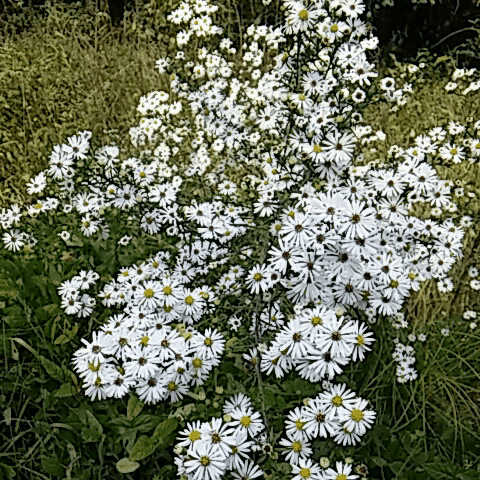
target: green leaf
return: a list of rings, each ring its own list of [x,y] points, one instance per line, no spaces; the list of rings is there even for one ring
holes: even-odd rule
[[[62,279],[57,270],[52,263],[49,266],[49,272],[50,276],[49,281],[55,285],[56,286],[60,285],[62,283]]]
[[[70,384],[63,384],[54,394],[55,397],[59,398],[68,397],[76,394],[77,392],[76,387]]]
[[[64,380],[65,377],[63,369],[55,364],[55,363],[49,360],[43,356],[40,356],[40,360],[43,366],[49,375],[53,378],[60,381]]]
[[[276,402],[277,406],[280,411],[285,409],[286,407],[286,402],[282,395],[281,397],[280,395],[276,397]]]
[[[265,388],[264,391],[264,395],[265,399],[266,407],[269,407],[274,408],[275,406],[276,400],[276,396],[274,392],[269,389]]]
[[[41,461],[42,467],[45,472],[51,475],[56,476],[63,476],[64,472],[64,468],[62,464],[60,463],[59,459],[55,457],[50,457],[52,458],[43,458]]]
[[[134,419],[132,426],[137,429],[141,433],[145,433],[152,430],[157,427],[161,420],[158,415],[143,414]]]
[[[101,433],[103,433],[103,428],[101,424],[90,410],[86,410],[86,415],[90,426],[95,429]]]
[[[89,428],[83,427],[81,431],[82,438],[85,443],[94,442],[100,442],[103,436],[101,432],[94,428]]]
[[[371,458],[372,463],[378,466],[383,467],[387,466],[388,464],[388,462],[384,459],[380,457],[374,456]]]
[[[16,474],[12,467],[9,466],[3,463],[0,463],[0,478],[8,479],[12,479]]]
[[[35,275],[37,276],[30,277],[30,279],[40,290],[43,298],[47,298],[46,286],[48,281],[48,278],[44,276],[40,275]]]
[[[132,395],[129,399],[127,406],[127,416],[128,420],[132,420],[139,415],[144,405],[144,404],[139,398],[134,395]]]
[[[57,345],[65,344],[69,342],[74,339],[78,331],[79,327],[77,323],[75,323],[74,327],[70,330],[68,330],[63,334],[60,335],[55,339],[54,344]]]
[[[10,298],[13,300],[19,298],[19,292],[18,287],[12,279],[0,279],[0,298]]]
[[[80,238],[75,235],[71,235],[70,239],[65,242],[66,245],[69,246],[74,246],[83,247],[83,242]]]
[[[158,425],[155,430],[152,436],[152,440],[155,442],[163,442],[168,435],[176,430],[178,423],[177,418],[169,418]]]
[[[155,448],[155,445],[152,439],[142,434],[138,439],[132,449],[129,456],[129,460],[133,462],[138,460],[142,460],[154,452]]]
[[[17,305],[9,307],[3,309],[3,313],[7,315],[3,318],[9,326],[13,328],[19,328],[24,326],[27,322],[26,318],[25,313],[20,306]]]
[[[404,463],[400,461],[397,461],[393,462],[388,465],[389,467],[395,475],[397,475],[401,472],[404,467]]]
[[[140,465],[138,462],[133,462],[131,461],[127,458],[123,458],[116,463],[116,467],[119,472],[122,473],[130,473],[135,471]]]

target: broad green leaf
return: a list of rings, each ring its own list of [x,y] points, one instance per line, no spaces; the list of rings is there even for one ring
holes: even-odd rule
[[[406,468],[404,462],[399,461],[395,461],[388,464],[389,467],[395,475],[397,475]]]
[[[380,457],[375,456],[370,458],[373,464],[378,466],[383,467],[387,466],[390,463],[386,460]]]
[[[56,286],[60,285],[62,283],[62,279],[58,272],[56,268],[53,264],[49,264],[49,274],[50,276],[49,281],[55,285]]]
[[[0,463],[0,479],[6,479],[4,480],[15,478],[16,474],[12,467],[9,466],[4,463]]]
[[[83,427],[81,431],[81,435],[83,440],[85,443],[94,442],[100,442],[102,438],[102,433],[96,429],[94,428],[89,428]]]
[[[63,384],[54,394],[55,397],[59,398],[68,397],[76,394],[77,390],[76,390],[75,386],[74,386],[70,384]]]
[[[171,433],[176,430],[178,423],[177,418],[169,418],[158,425],[155,430],[152,436],[152,440],[156,443],[157,442],[161,442]]]
[[[132,395],[129,399],[127,406],[127,419],[132,420],[139,415],[142,409],[144,404],[139,398],[134,395]]]
[[[138,462],[133,462],[131,461],[127,458],[123,458],[116,463],[116,467],[119,472],[122,473],[130,473],[135,471],[140,465]]]
[[[153,453],[156,447],[154,441],[150,438],[142,434],[138,439],[132,449],[129,456],[130,461],[134,461],[141,460]]]
[[[47,473],[51,475],[59,477],[59,476],[63,476],[64,472],[64,468],[59,459],[55,457],[50,457],[52,458],[42,458],[41,462],[43,470]]]
[[[30,277],[30,279],[34,284],[38,286],[41,291],[42,297],[45,298],[47,297],[46,286],[48,281],[48,277],[40,275],[35,275],[37,276]]]
[[[62,368],[58,366],[53,362],[49,360],[43,356],[40,356],[40,360],[45,369],[49,375],[53,378],[57,380],[63,380],[65,376]]]
[[[90,426],[95,429],[101,433],[103,433],[103,428],[101,424],[90,410],[86,410],[86,415]]]

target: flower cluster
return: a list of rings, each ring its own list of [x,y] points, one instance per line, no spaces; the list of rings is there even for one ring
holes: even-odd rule
[[[288,322],[275,337],[270,348],[262,354],[260,367],[262,371],[268,374],[274,372],[277,378],[282,377],[294,367],[301,377],[315,383],[319,382],[325,379],[332,380],[336,374],[340,374],[348,363],[352,360],[363,360],[373,341],[372,332],[367,331],[366,325],[357,321],[350,320],[345,316],[337,316],[335,312],[323,306],[318,306],[312,309],[308,308],[304,309]]]
[[[92,270],[87,271],[82,271],[71,279],[62,283],[58,290],[59,293],[62,299],[61,306],[64,310],[66,314],[71,315],[75,314],[80,317],[89,317],[91,314],[96,303],[96,299],[85,293],[80,295],[81,291],[86,290],[93,286],[101,276]]]
[[[475,266],[471,266],[468,271],[468,274],[471,279],[472,277],[472,280],[470,280],[469,284],[472,289],[476,291],[480,290],[480,281],[476,278],[478,275],[479,271],[477,267]]]
[[[95,334],[91,342],[81,339],[86,346],[75,352],[75,369],[84,380],[86,395],[92,398],[123,397],[133,387],[141,399],[148,403],[155,403],[168,400],[174,403],[186,394],[190,385],[202,385],[212,369],[220,363],[219,359],[224,350],[225,340],[215,329],[207,328],[203,334],[194,329],[191,325],[205,314],[214,311],[215,295],[209,286],[190,288],[184,286],[190,272],[184,273],[182,262],[172,273],[165,262],[167,255],[161,253],[138,266],[122,269],[116,281],[107,285],[99,296],[105,306],[124,306],[123,313],[112,315],[99,334]],[[75,283],[65,282],[64,290],[68,293]],[[179,322],[175,328],[170,324],[175,321]]]
[[[456,68],[453,72],[450,80],[445,86],[445,91],[453,91],[459,88],[463,88],[462,95],[466,95],[472,92],[476,91],[480,89],[480,80],[478,77],[477,69],[474,68],[470,69],[462,69]]]
[[[287,439],[281,439],[280,444],[287,448],[286,455],[286,460],[293,464],[298,464],[299,460],[308,458],[312,452],[310,442],[319,437],[324,438],[332,437],[336,443],[344,445],[355,445],[373,424],[376,414],[368,401],[359,397],[344,384],[328,384],[326,390],[313,399],[308,399],[308,404],[302,407],[298,407],[289,412],[285,424]]]
[[[416,362],[414,349],[412,346],[403,344],[396,338],[395,347],[395,351],[392,356],[394,360],[398,363],[396,372],[397,376],[397,381],[400,383],[405,383],[408,381],[415,380],[418,376],[417,370],[412,366]]]
[[[223,408],[224,418],[212,418],[210,422],[196,422],[188,424],[186,429],[181,432],[175,450],[176,455],[175,462],[180,476],[185,475],[188,480],[219,480],[227,471],[231,472],[234,479],[239,480],[245,478],[252,479],[262,476],[264,472],[251,459],[252,453],[270,447],[263,433],[265,426],[260,414],[254,410],[250,399],[240,392],[229,398]]]

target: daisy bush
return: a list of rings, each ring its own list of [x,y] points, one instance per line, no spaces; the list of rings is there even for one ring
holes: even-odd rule
[[[28,182],[27,191],[38,198],[22,212],[18,205],[2,212],[3,242],[7,251],[33,250],[46,241],[38,235],[56,221],[55,240],[69,247],[88,245],[108,264],[124,248],[137,249],[139,236],[155,250],[152,255],[115,273],[115,278],[106,279],[106,265],[92,265],[57,286],[63,312],[90,321],[97,302],[104,307],[103,325],[73,354],[72,365],[82,381],[82,393],[92,401],[131,395],[146,404],[168,404],[172,419],[183,422],[187,413],[181,403],[188,397],[201,399],[195,391],[213,375],[217,394],[222,395],[216,376],[222,367],[233,377],[222,356],[248,363],[259,395],[253,399],[239,392],[223,404],[223,416],[189,423],[177,438],[175,463],[181,479],[217,480],[230,471],[234,479],[254,478],[263,474],[262,463],[284,454],[286,472],[298,479],[350,480],[358,477],[350,462],[314,463],[311,441],[329,436],[339,445],[356,445],[376,421],[375,406],[335,379],[350,362],[362,361],[375,344],[370,324],[403,325],[402,304],[425,280],[434,279],[448,283],[447,275],[456,259],[462,257],[463,228],[450,218],[422,220],[408,214],[414,203],[425,203],[441,211],[455,211],[449,184],[439,178],[431,163],[436,157],[456,163],[477,144],[473,141],[461,149],[453,139],[440,146],[424,136],[408,149],[396,150],[382,162],[357,165],[355,153],[367,131],[361,111],[370,103],[383,102],[396,109],[407,103],[412,84],[389,77],[380,79],[369,56],[379,43],[360,18],[365,8],[361,1],[284,1],[285,24],[278,26],[251,25],[239,52],[212,19],[218,7],[204,0],[186,1],[170,14],[167,19],[178,26],[176,57],[158,59],[156,68],[170,79],[168,91],[152,92],[139,99],[140,122],[129,130],[134,156],[124,155],[116,145],[90,152],[91,132],[83,131],[54,148],[47,169]],[[267,414],[268,380],[289,375],[294,370],[317,394],[286,414],[284,431]],[[116,464],[121,472],[135,471],[139,460],[155,451],[153,438],[140,437],[127,458]],[[398,343],[393,358],[400,363],[397,375],[402,382],[415,380],[414,352]],[[175,430],[175,422],[160,424],[158,432]],[[114,236],[115,250],[106,252],[105,242]],[[458,126],[448,131],[452,136],[465,132]]]

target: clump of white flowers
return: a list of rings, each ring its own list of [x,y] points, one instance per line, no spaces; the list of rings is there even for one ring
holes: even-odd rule
[[[274,372],[277,378],[281,378],[294,367],[301,377],[315,383],[319,382],[324,378],[332,380],[336,374],[340,374],[350,361],[364,360],[366,352],[370,350],[370,346],[374,341],[372,332],[368,331],[365,324],[358,321],[350,320],[345,316],[337,316],[335,312],[322,306],[304,309],[284,326],[275,337],[270,348],[261,354],[261,370],[268,374]]]
[[[397,377],[397,381],[400,383],[405,383],[409,381],[414,380],[419,376],[416,370],[413,366],[416,360],[414,348],[412,346],[403,344],[396,338],[395,351],[392,356],[394,360],[398,363],[396,371]]]
[[[118,274],[117,281],[107,285],[99,296],[105,306],[124,306],[123,313],[111,316],[99,334],[95,334],[91,343],[82,338],[85,347],[75,352],[74,366],[83,380],[87,395],[93,398],[122,397],[131,389],[135,389],[141,399],[148,403],[163,401],[176,402],[186,394],[190,385],[202,385],[213,368],[219,364],[226,340],[215,329],[209,328],[202,334],[191,326],[205,314],[214,311],[215,295],[209,286],[190,288],[184,285],[193,272],[191,268],[185,272],[181,269],[187,268],[180,260],[178,269],[171,272],[165,262],[169,255],[162,253],[136,267],[125,268]],[[72,288],[65,284],[64,289]]]
[[[66,314],[71,315],[75,314],[80,317],[89,317],[91,314],[96,303],[96,299],[85,293],[81,294],[80,292],[88,289],[94,285],[100,277],[100,275],[92,270],[87,271],[81,271],[80,273],[69,280],[62,283],[58,290],[58,291],[62,298],[61,306],[65,311]]]
[[[244,478],[252,479],[262,476],[264,472],[252,460],[252,455],[268,446],[264,433],[265,425],[260,413],[253,409],[250,398],[240,393],[229,398],[223,406],[224,418],[213,418],[208,422],[198,422],[188,423],[185,429],[181,432],[174,450],[177,455],[175,462],[178,468],[178,475],[181,477],[217,480],[227,472],[232,472],[233,478],[240,480]]]
[[[311,443],[314,439],[332,437],[337,444],[348,445],[355,445],[373,424],[376,414],[368,401],[359,397],[344,384],[329,384],[327,388],[313,399],[309,399],[308,403],[301,407],[297,407],[289,412],[285,424],[287,438],[280,441],[281,445],[285,447],[286,460],[293,464],[297,464],[300,459],[306,460],[311,452]]]

